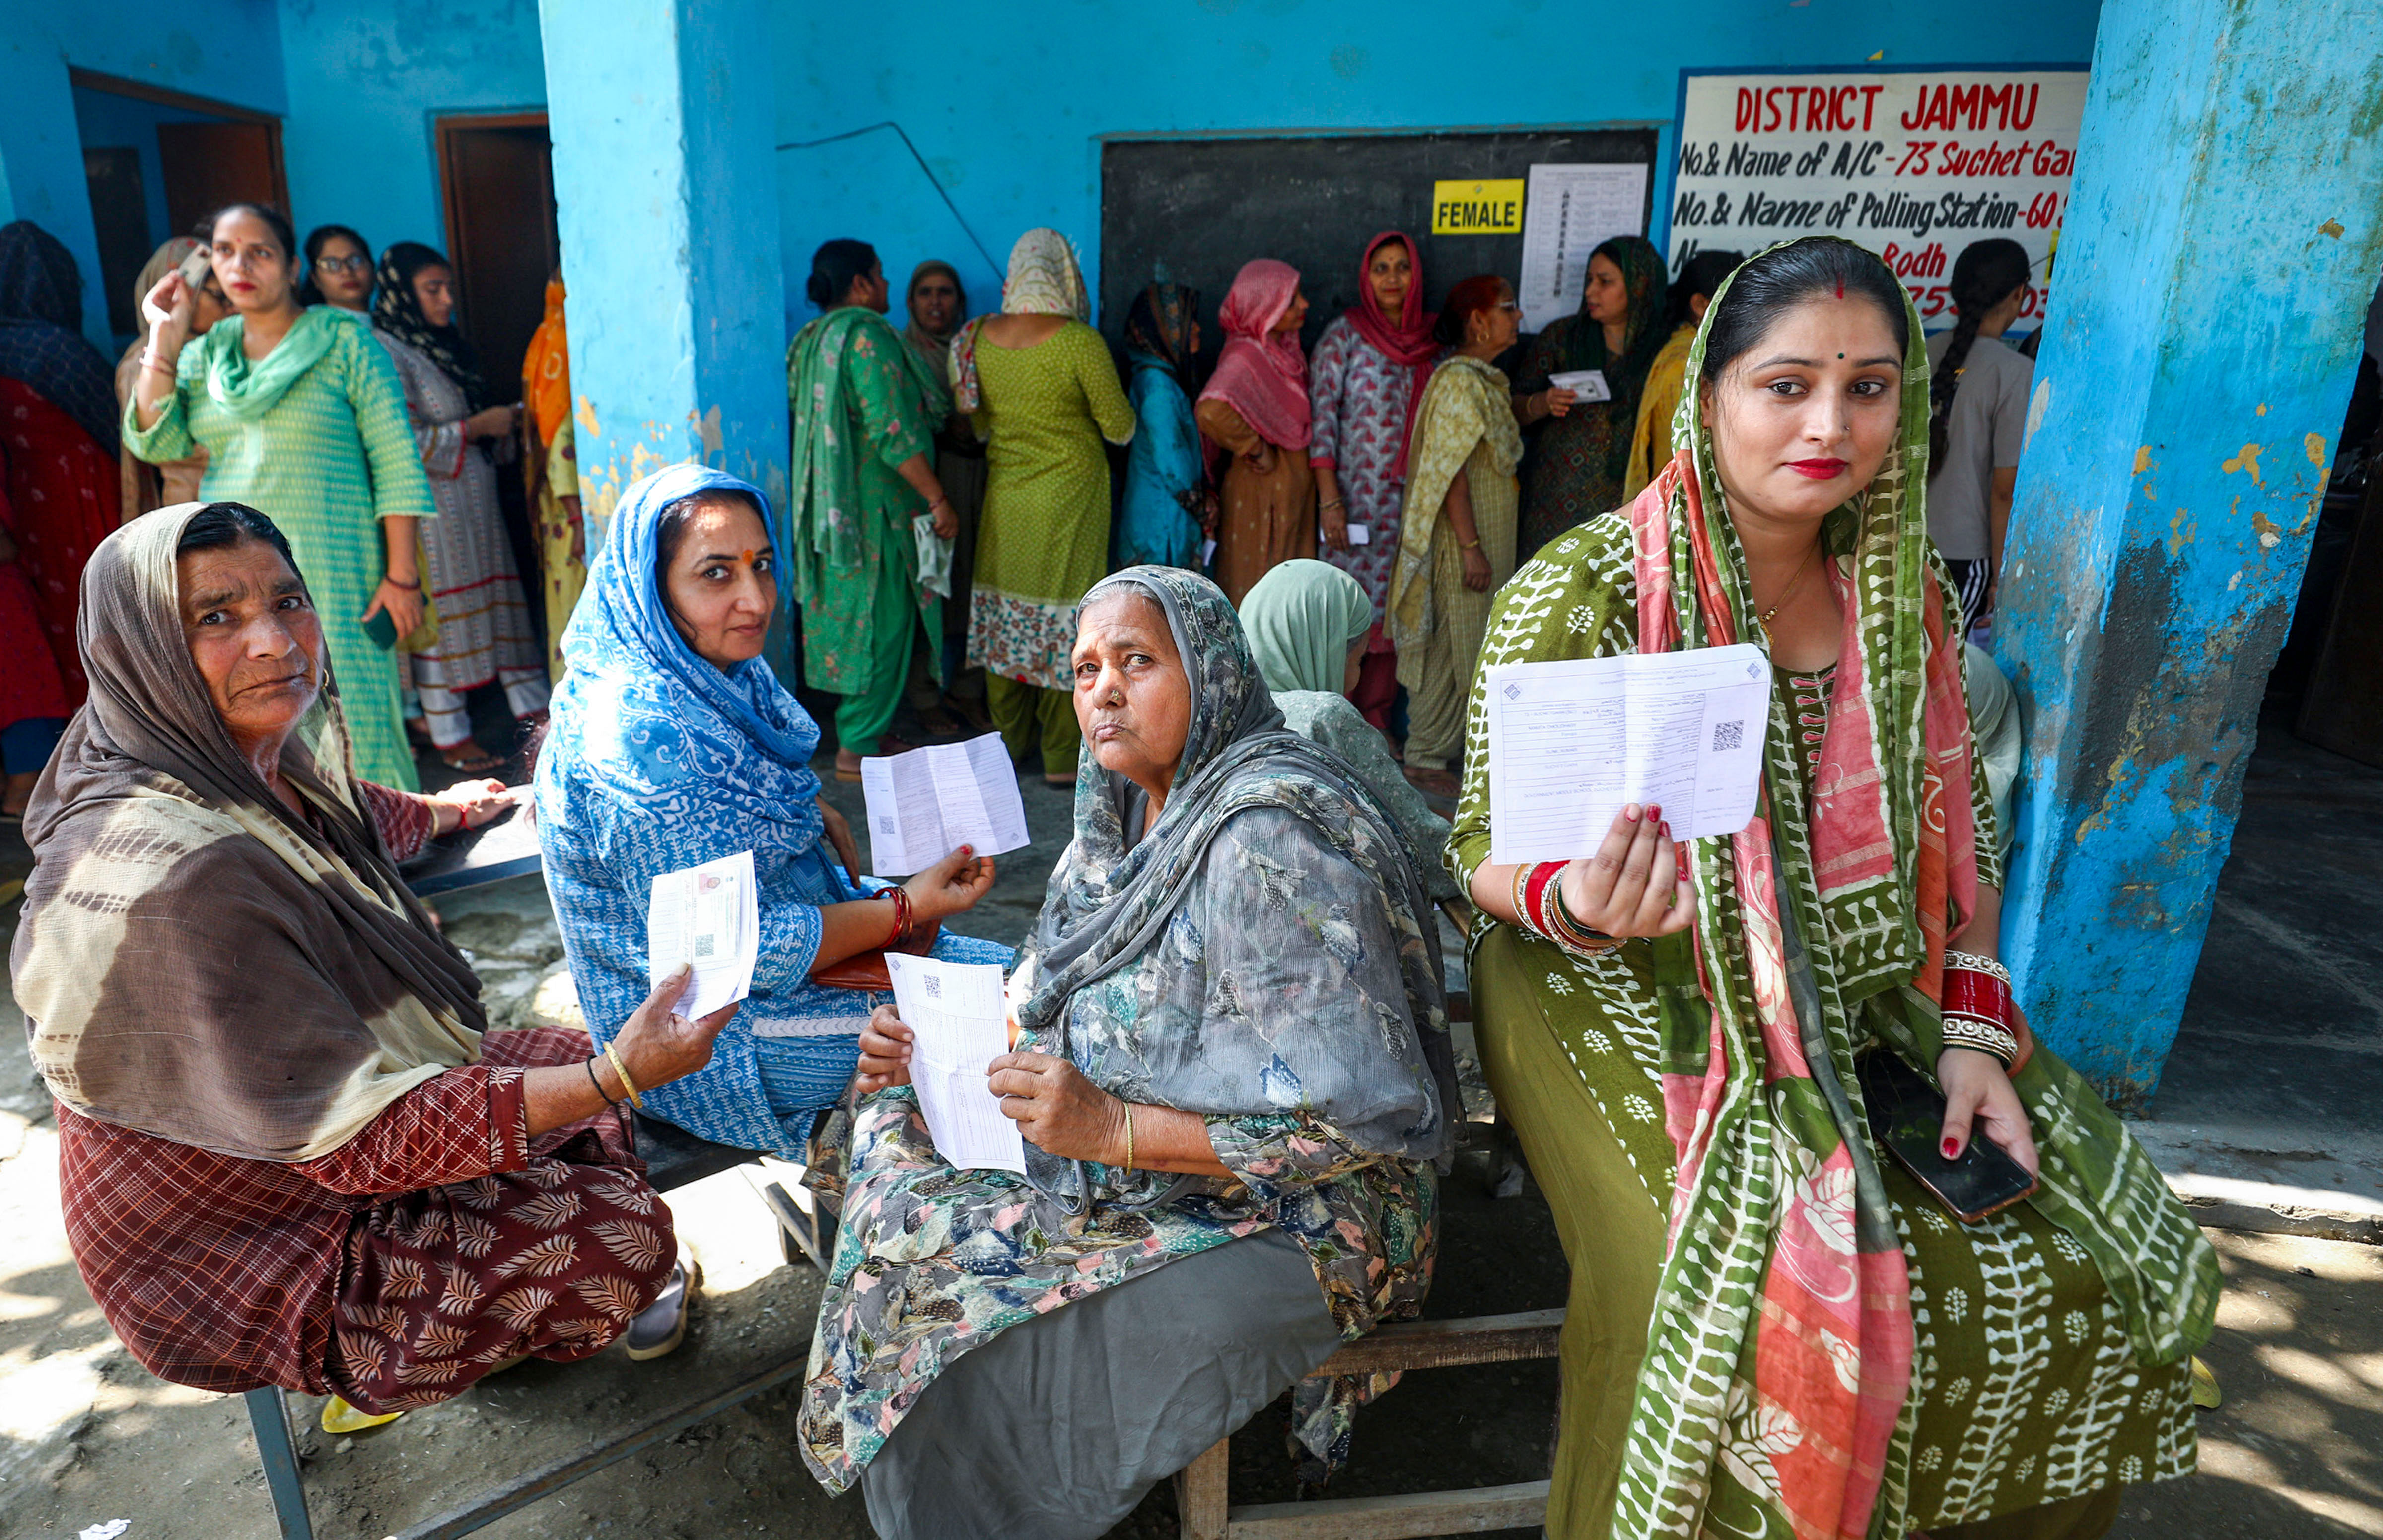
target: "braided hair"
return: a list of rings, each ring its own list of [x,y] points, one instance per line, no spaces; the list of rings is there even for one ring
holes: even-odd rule
[[[1947,347],[1932,375],[1929,464],[1931,478],[1945,463],[1950,409],[1958,388],[1959,377],[1985,314],[2028,282],[2030,260],[2024,248],[2015,240],[1998,238],[1976,241],[1964,250],[1954,265],[1949,293],[1958,317]]]

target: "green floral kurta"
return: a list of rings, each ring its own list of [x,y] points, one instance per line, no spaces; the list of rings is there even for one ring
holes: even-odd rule
[[[2188,1293],[2202,1287],[2206,1248],[2117,1119],[2075,1073],[2042,1049],[2017,1078],[2045,1158],[2047,1192],[1974,1226],[1958,1224],[1899,1169],[1881,1163],[1909,1268],[1915,1337],[1907,1464],[1890,1468],[1881,1505],[1920,1530],[2004,1514],[2110,1485],[2189,1473],[2195,1451],[2188,1362],[2146,1365],[2130,1346],[2127,1312],[2072,1229],[2125,1237],[2166,1288]],[[1545,1028],[1579,1074],[1602,1126],[1581,1136],[1619,1141],[1637,1182],[1597,1194],[1608,1224],[1661,1226],[1673,1201],[1674,1152],[1663,1120],[1662,1017],[1679,1006],[1658,982],[1658,949],[1683,943],[1636,942],[1599,959],[1579,960],[1484,918],[1475,935],[1475,1004],[1483,1037]],[[1630,528],[1617,513],[1561,536],[1500,594],[1483,664],[1620,655],[1636,650]],[[1788,1540],[1788,1531],[1746,1494],[1768,1485],[1769,1449],[1792,1446],[1796,1435],[1732,1382],[1714,1467],[1735,1477],[1716,1486],[1709,1514],[1720,1533]],[[1785,681],[1774,692],[1767,750],[1777,804],[1773,832],[1788,867],[1809,870],[1809,732],[1820,710]],[[1461,882],[1489,855],[1488,755],[1476,735],[1449,851]],[[1571,1476],[1587,1488],[1609,1488],[1625,1447],[1622,1427],[1566,1428],[1561,1456],[1606,1467]],[[1981,882],[2001,882],[1983,773],[1971,777]],[[1662,1334],[1662,1321],[1604,1322],[1606,1336]],[[1478,735],[1486,709],[1477,680],[1470,710]],[[1606,1297],[1624,1307],[1642,1297],[1616,1285]],[[1858,1007],[1852,1024],[1861,1047],[1872,1041]],[[1830,957],[1812,958],[1828,989]],[[1602,1534],[1550,1526],[1553,1535]]]
[[[807,1377],[801,1426],[807,1460],[831,1492],[848,1487],[916,1398],[952,1359],[1009,1327],[1179,1258],[1275,1225],[1307,1250],[1327,1305],[1348,1339],[1417,1311],[1428,1287],[1437,1231],[1437,1177],[1429,1164],[1369,1155],[1321,1116],[1298,1109],[1295,1081],[1283,1111],[1208,1115],[1205,1124],[1217,1157],[1239,1180],[1157,1177],[1175,1195],[1151,1207],[1152,1177],[1087,1164],[1096,1192],[1080,1215],[1004,1171],[954,1171],[936,1152],[911,1090],[883,1091],[862,1104],[851,1136],[846,1201]],[[1360,936],[1339,908],[1281,911],[1280,892],[1300,889],[1320,870],[1354,875],[1302,819],[1262,807],[1235,815],[1164,937],[1139,963],[1084,988],[1070,1003],[1068,1053],[1093,1082],[1131,1102],[1155,1101],[1136,1037],[1197,1041],[1205,1018],[1224,1012],[1266,1033],[1320,1032],[1319,1018],[1372,1025],[1407,1016],[1392,936]],[[1396,1376],[1301,1384],[1296,1437],[1326,1469],[1345,1456],[1356,1408]]]
[[[216,332],[234,328],[216,350],[236,345],[244,321],[236,314],[183,348],[175,389],[152,428],[141,430],[130,400],[123,423],[125,443],[141,458],[156,464],[182,460],[203,447],[209,455],[201,497],[246,503],[267,514],[289,539],[320,616],[360,778],[409,791],[418,787],[413,755],[402,727],[399,654],[376,646],[360,621],[387,569],[380,518],[437,516],[395,366],[364,322],[316,306],[297,325],[332,328],[325,353],[260,414],[245,422],[209,394],[205,363]],[[281,346],[303,340],[295,326]]]
[[[804,326],[788,350],[788,383],[793,437],[788,563],[803,615],[805,675],[812,687],[851,696],[880,683],[873,662],[880,628],[897,627],[907,638],[911,615],[900,608],[888,614],[881,599],[895,592],[915,594],[920,563],[911,520],[926,511],[924,499],[895,469],[915,455],[931,452],[939,414],[929,408],[930,381],[907,343],[880,314],[856,305],[833,311]],[[920,595],[931,646],[939,647],[941,600]]]

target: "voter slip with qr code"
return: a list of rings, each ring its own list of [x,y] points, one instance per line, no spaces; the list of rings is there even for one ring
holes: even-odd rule
[[[1624,804],[1659,805],[1676,839],[1734,834],[1744,829],[1756,808],[1772,686],[1771,664],[1759,647],[1743,644],[1675,652],[1488,666],[1485,671],[1493,862],[1503,865],[1581,858],[1595,854]]]
[[[748,850],[681,870],[658,875],[653,881],[648,915],[648,986],[657,985],[682,965],[692,965],[693,973],[674,1010],[688,1016],[705,1016],[748,996],[758,953],[758,903],[753,856]]]

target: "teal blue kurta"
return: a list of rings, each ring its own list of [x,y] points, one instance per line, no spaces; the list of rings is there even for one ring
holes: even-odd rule
[[[436,516],[394,364],[364,324],[318,306],[299,325],[333,326],[325,353],[261,413],[244,421],[209,395],[201,339],[194,339],[180,353],[176,390],[151,429],[140,430],[131,402],[122,422],[126,444],[142,459],[158,463],[180,460],[203,446],[210,455],[200,495],[206,499],[243,502],[267,514],[288,537],[321,618],[332,673],[338,684],[360,778],[403,789],[417,789],[413,756],[402,727],[399,653],[376,646],[360,621],[387,569],[380,518]],[[216,324],[236,340],[244,321],[236,315]]]

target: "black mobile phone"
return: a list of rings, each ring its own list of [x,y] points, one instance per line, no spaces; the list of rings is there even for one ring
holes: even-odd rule
[[[393,618],[385,607],[364,624],[364,629],[368,638],[381,650],[389,650],[395,647],[398,637]]]
[[[1976,1127],[1959,1158],[1946,1161],[1940,1150],[1947,1102],[1921,1075],[1887,1048],[1880,1047],[1863,1055],[1857,1064],[1871,1136],[1957,1218],[1973,1224],[2031,1195],[2037,1180]]]

